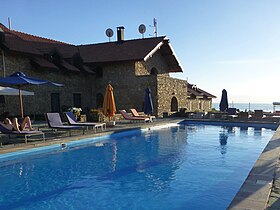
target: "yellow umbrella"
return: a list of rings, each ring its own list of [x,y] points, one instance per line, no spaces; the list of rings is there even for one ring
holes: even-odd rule
[[[103,114],[109,118],[109,120],[110,122],[110,118],[114,116],[116,112],[116,108],[114,98],[113,91],[113,87],[109,84],[106,89],[106,90],[103,103]]]

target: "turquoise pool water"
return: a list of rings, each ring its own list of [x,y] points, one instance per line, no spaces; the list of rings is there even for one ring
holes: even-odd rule
[[[134,209],[225,209],[229,204],[267,143],[275,131],[268,129],[256,129],[249,127],[244,128],[203,125],[181,125],[158,129],[154,129],[144,132],[135,131],[129,135],[100,141],[90,145],[64,149],[47,153],[23,157],[13,160],[0,162],[0,209]]]

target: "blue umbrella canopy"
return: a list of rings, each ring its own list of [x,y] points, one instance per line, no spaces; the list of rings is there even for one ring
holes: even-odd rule
[[[151,92],[150,88],[146,88],[145,90],[144,105],[144,113],[150,115],[153,113],[153,105],[152,101]]]
[[[228,109],[228,101],[227,92],[224,88],[222,91],[222,95],[221,100],[219,105],[220,111],[227,111]]]
[[[22,72],[16,72],[14,73],[8,77],[0,78],[0,82],[1,84],[12,85],[20,86],[29,84],[36,85],[47,84],[51,84],[57,86],[63,86],[62,84],[51,82],[47,80],[44,80],[31,77],[27,76]]]
[[[1,78],[0,79],[0,84],[6,85],[9,86],[17,86],[19,90],[19,94],[20,108],[21,117],[23,118],[23,111],[22,98],[21,87],[25,85],[36,85],[49,84],[57,86],[63,86],[62,84],[51,82],[47,80],[44,80],[31,77],[27,76],[22,72],[16,72],[11,75],[7,77]]]

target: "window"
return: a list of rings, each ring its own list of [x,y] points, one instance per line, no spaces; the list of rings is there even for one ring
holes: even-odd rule
[[[201,101],[199,101],[199,110],[203,110],[203,102]]]
[[[102,78],[103,76],[103,71],[102,67],[98,66],[97,66],[94,71],[95,71],[96,78]]]
[[[60,112],[60,97],[59,93],[51,93],[51,112]]]
[[[0,104],[5,104],[5,96],[4,95],[0,95]]]
[[[73,106],[79,108],[81,108],[81,94],[79,93],[74,93],[73,96]]]
[[[96,108],[102,108],[103,106],[103,95],[100,93],[99,92],[96,96]]]
[[[158,74],[158,70],[154,67],[151,69],[151,73],[149,74],[153,75],[157,75]]]
[[[56,50],[56,49],[52,51],[49,56],[50,61],[51,61],[56,65],[58,65],[62,63],[63,59],[62,55]]]

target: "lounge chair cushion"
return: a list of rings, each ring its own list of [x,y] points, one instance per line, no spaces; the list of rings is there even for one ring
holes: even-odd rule
[[[149,122],[150,120],[150,118],[146,117],[137,117],[129,116],[127,112],[124,110],[120,110],[120,112],[124,118],[125,120],[136,121],[142,121]]]
[[[130,109],[131,112],[134,117],[143,117],[147,118],[148,117],[152,120],[153,119],[155,119],[155,116],[143,116],[139,115],[139,114],[136,109],[132,109],[134,108]]]
[[[32,136],[38,135],[42,135],[43,140],[45,141],[45,134],[41,131],[37,131],[31,130],[33,131],[28,130],[16,131],[12,131],[8,129],[2,125],[0,123],[0,129],[1,133],[8,135],[13,135],[24,136],[25,138],[25,143],[27,143],[27,137]]]
[[[100,123],[84,122],[77,122],[77,121],[73,113],[71,112],[64,112],[65,115],[69,125],[85,126],[92,126],[98,128],[96,127],[106,128],[106,123]]]
[[[63,124],[60,116],[59,113],[46,113],[46,117],[48,124],[50,128],[59,129],[83,129],[83,127],[81,126],[65,125]]]

